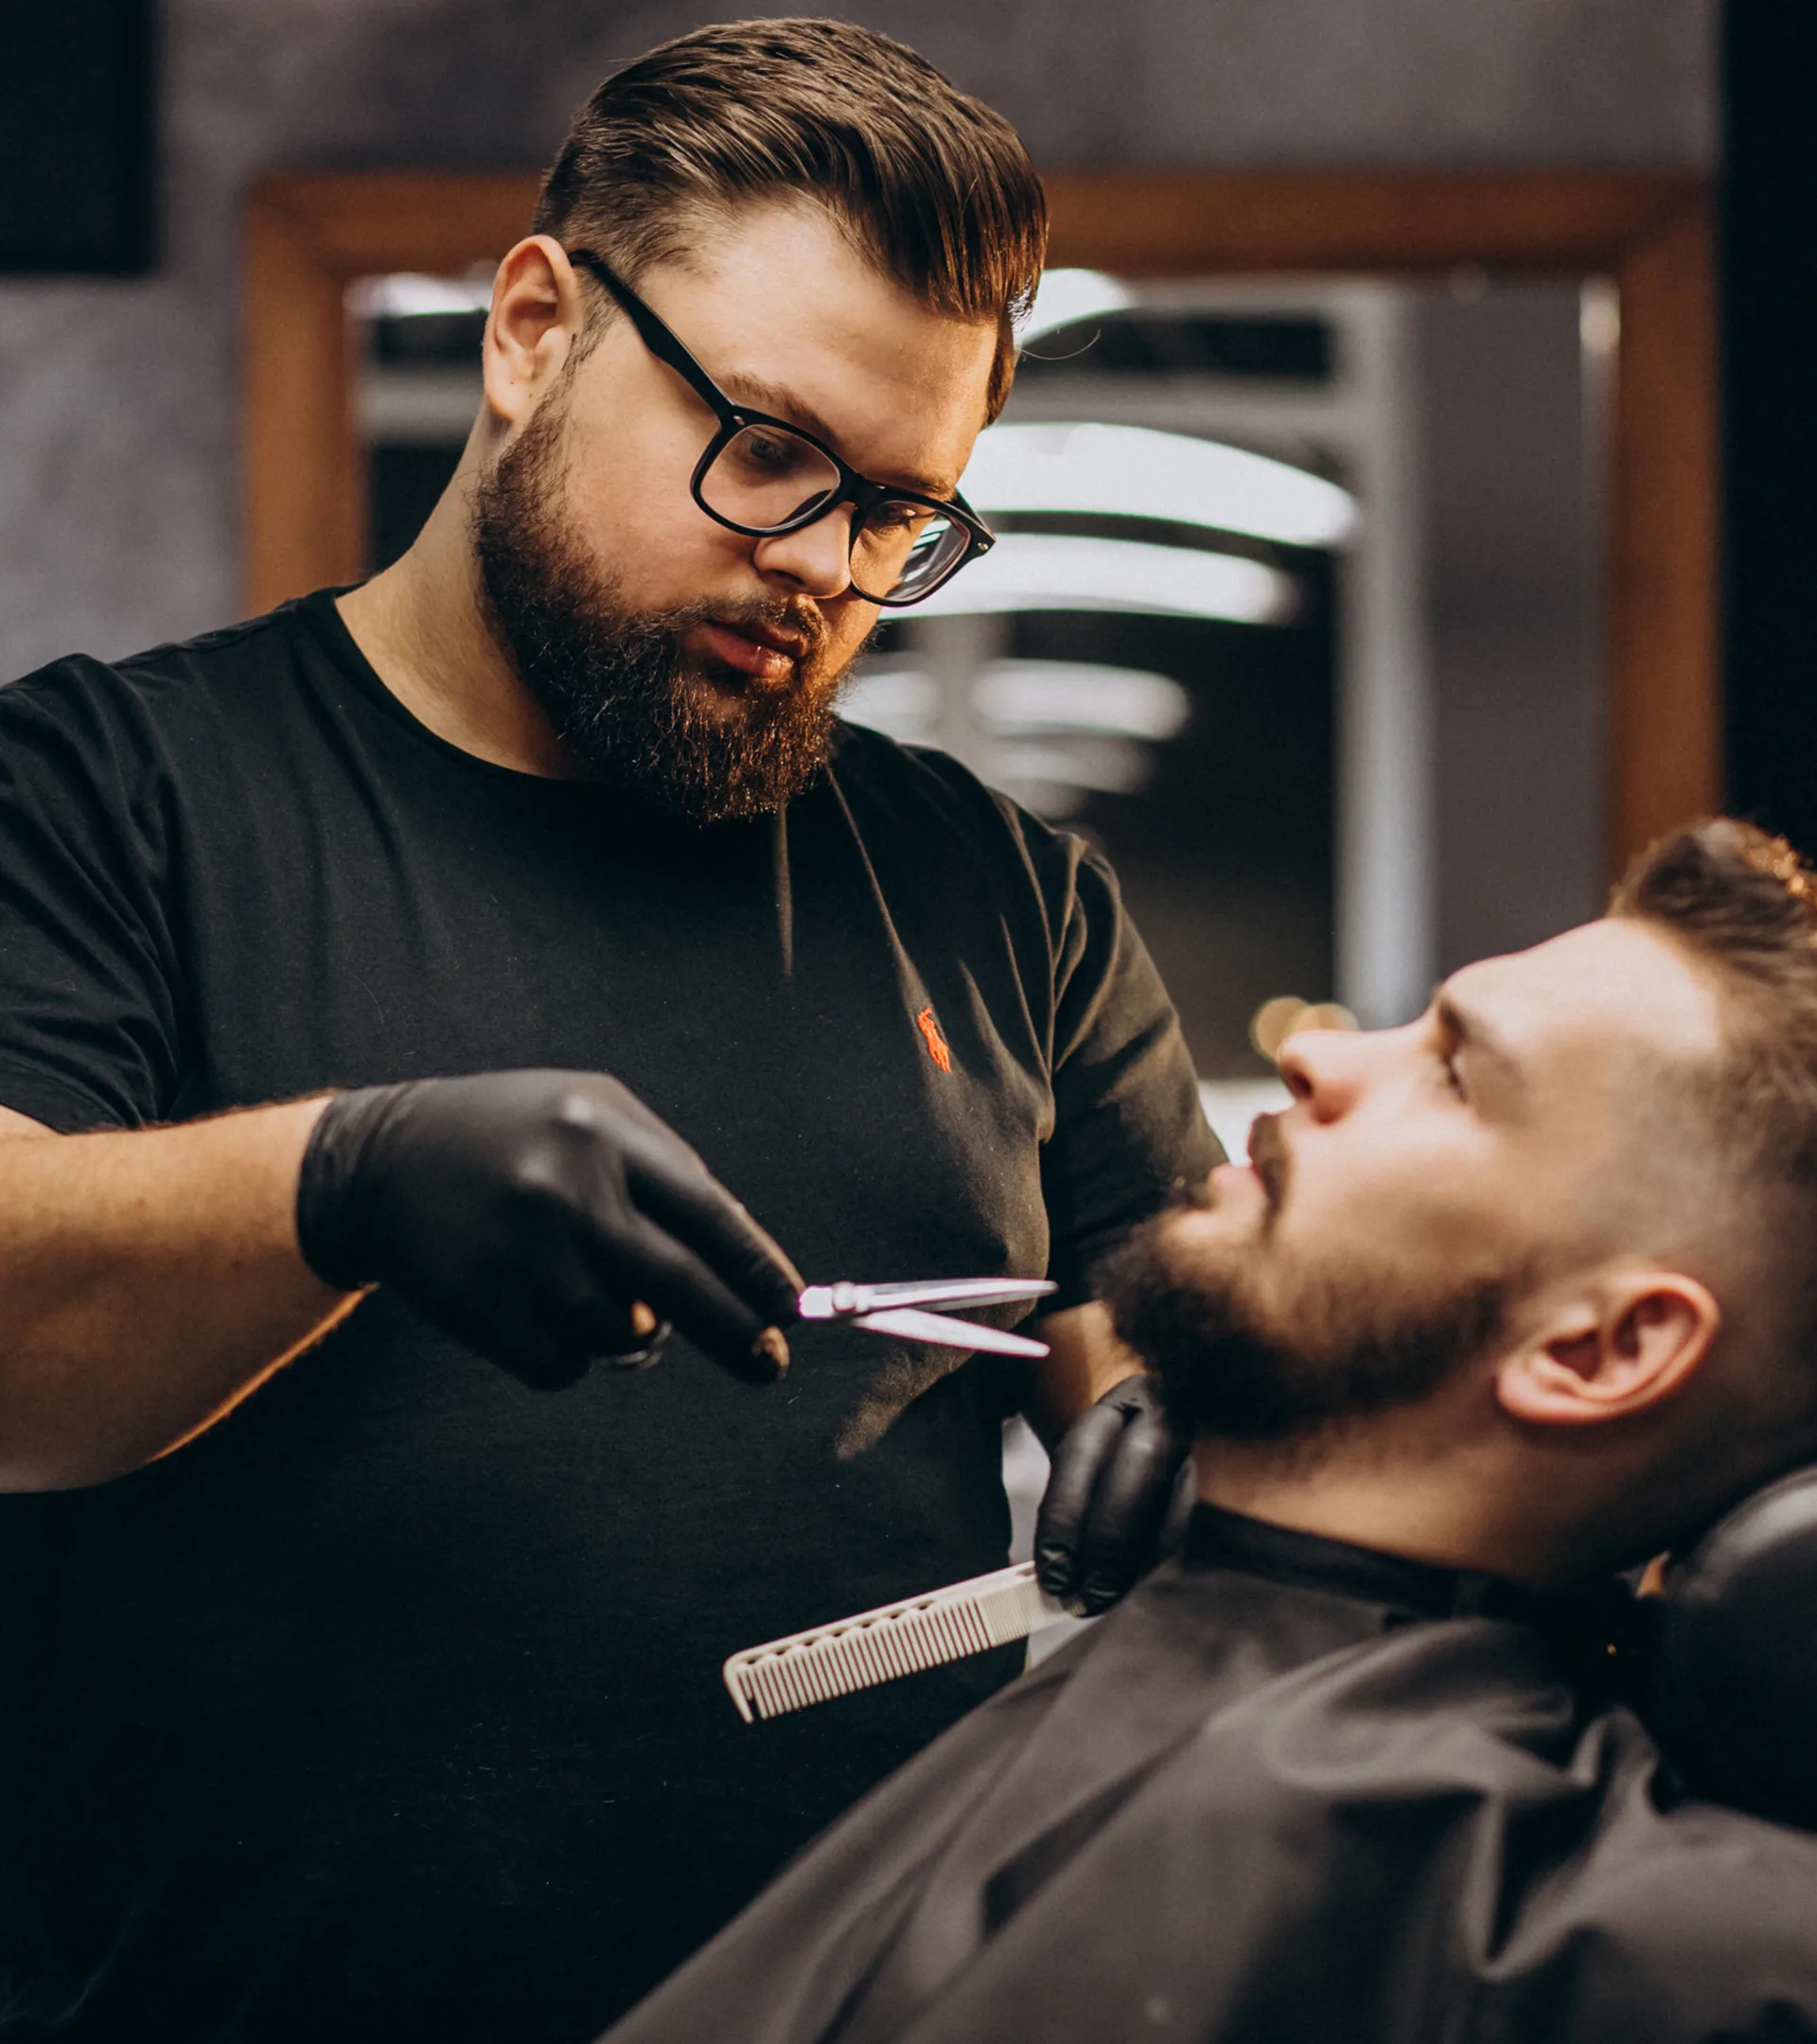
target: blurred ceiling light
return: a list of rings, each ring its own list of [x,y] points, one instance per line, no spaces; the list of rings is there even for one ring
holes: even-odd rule
[[[1037,336],[1092,317],[1125,309],[1136,303],[1135,294],[1122,281],[1104,273],[1087,269],[1062,267],[1044,271],[1033,304],[1017,332],[1018,344],[1024,346]]]
[[[457,278],[403,273],[359,278],[348,288],[348,302],[355,314],[370,319],[467,314],[489,310],[493,282],[489,269],[486,275]]]
[[[1088,663],[1005,660],[990,663],[972,691],[972,704],[980,720],[992,732],[1067,731],[1163,743],[1176,736],[1191,718],[1191,697],[1179,682],[1162,674]]]
[[[1105,610],[1267,624],[1285,622],[1295,607],[1295,584],[1289,576],[1253,560],[1210,552],[1104,538],[1044,534],[1005,534],[993,548],[917,607],[919,616],[983,614],[1032,610]]]
[[[838,704],[838,713],[845,720],[878,731],[902,743],[930,743],[938,725],[941,693],[937,680],[925,671],[880,666],[868,661],[841,693]]]
[[[1048,738],[1083,742],[1086,748],[1101,739],[1152,746],[1175,738],[1191,717],[1191,696],[1181,684],[1166,675],[1085,662],[1000,660],[988,662],[966,693],[968,708],[961,726],[974,722],[987,740]],[[908,743],[932,742],[939,732],[943,688],[932,674],[915,665],[868,661],[839,696],[839,712],[843,717]],[[1126,764],[1078,784],[1122,791],[1134,785]]]
[[[1290,544],[1324,546],[1342,544],[1355,530],[1358,505],[1349,491],[1292,465],[1198,437],[1118,424],[1000,424],[981,433],[960,486],[967,501],[982,513],[1061,513],[1142,517],[1241,533]]]
[[[1020,786],[1054,787],[1120,794],[1134,793],[1147,783],[1153,768],[1140,745],[1115,738],[1076,736],[1046,743],[1031,741],[1000,742],[990,746],[980,766],[981,777],[991,784],[1014,790]]]

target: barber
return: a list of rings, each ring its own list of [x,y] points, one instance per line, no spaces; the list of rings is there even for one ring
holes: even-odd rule
[[[116,664],[72,657],[0,692],[0,1479],[1,2037],[562,2039],[591,2035],[734,1912],[793,1849],[1011,1670],[998,1655],[751,1733],[718,1692],[717,1664],[739,1646],[1001,1563],[1000,1420],[1021,1406],[1051,1439],[1129,1373],[1089,1290],[1095,1258],[1215,1158],[1175,1020],[1102,858],[984,790],[955,765],[837,723],[838,681],[884,610],[928,595],[989,540],[955,494],[976,433],[1001,403],[1045,234],[1040,188],[1012,131],[895,44],[832,21],[704,29],[617,73],[578,115],[525,238],[501,264],[484,348],[485,403],[452,485],[405,559],[366,585]],[[1047,1272],[1057,1281],[1037,1376],[831,1329],[787,1336],[801,1280]],[[1167,1487],[1169,1450],[1127,1390],[1099,1410],[1052,1551],[1103,1596],[1128,1574]]]

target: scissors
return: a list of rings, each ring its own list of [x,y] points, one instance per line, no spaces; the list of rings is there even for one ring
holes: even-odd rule
[[[966,1349],[1036,1358],[1050,1354],[1049,1345],[1025,1336],[922,1309],[937,1305],[968,1304],[976,1307],[1036,1299],[1056,1290],[1053,1281],[997,1278],[961,1279],[863,1284],[842,1281],[827,1286],[808,1286],[797,1295],[798,1313],[803,1321],[845,1322],[875,1333]],[[613,1367],[643,1370],[660,1361],[673,1330],[665,1321],[657,1326],[644,1345],[636,1351],[607,1357]]]
[[[808,1286],[798,1295],[798,1310],[803,1321],[844,1321],[870,1331],[908,1340],[1017,1356],[1039,1357],[1049,1354],[1048,1345],[1029,1337],[923,1309],[949,1305],[983,1306],[1037,1299],[1056,1290],[1053,1281],[1000,1278],[960,1279],[864,1284],[843,1281],[827,1286]]]

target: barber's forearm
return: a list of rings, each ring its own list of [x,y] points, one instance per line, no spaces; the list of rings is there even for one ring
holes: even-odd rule
[[[167,1129],[66,1137],[0,1132],[0,1490],[52,1489],[92,1484],[139,1467],[198,1432],[330,1325],[349,1302],[309,1272],[297,1249],[293,1214],[299,1162],[323,1101],[271,1106]]]
[[[1138,1359],[1117,1339],[1106,1308],[1095,1301],[1043,1317],[1035,1332],[1050,1345],[1050,1354],[1036,1366],[1034,1382],[1023,1413],[1050,1454],[1073,1422],[1105,1392],[1142,1368]]]

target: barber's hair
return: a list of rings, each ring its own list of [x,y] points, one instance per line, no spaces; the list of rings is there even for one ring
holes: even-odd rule
[[[1720,998],[1724,1042],[1720,1057],[1697,1092],[1713,1148],[1736,1166],[1744,1189],[1791,1193],[1809,1228],[1810,1247],[1798,1255],[1817,1284],[1817,874],[1784,839],[1733,819],[1714,819],[1666,837],[1638,857],[1614,892],[1610,913],[1651,923],[1669,932],[1711,974]]]
[[[535,231],[598,252],[634,284],[645,267],[683,253],[703,218],[725,218],[747,203],[782,199],[818,203],[883,273],[933,309],[960,320],[997,322],[999,339],[988,400],[993,418],[1006,398],[1015,361],[1012,323],[1031,304],[1044,260],[1048,229],[1045,195],[1021,141],[1004,117],[956,88],[914,51],[873,30],[834,19],[781,18],[709,26],[658,46],[609,76],[574,116],[567,138],[544,183],[534,218]]]

